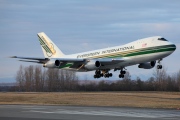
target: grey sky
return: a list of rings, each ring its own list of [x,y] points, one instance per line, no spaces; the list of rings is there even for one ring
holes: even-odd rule
[[[180,54],[180,44],[179,40],[180,22],[180,0],[90,0],[92,1],[86,0],[0,0],[0,42],[1,40],[0,49],[1,54],[0,61],[0,82],[13,81],[20,64],[28,67],[29,63],[16,62],[17,60],[5,58],[8,56],[17,55],[22,56],[43,57],[43,55],[36,34],[43,31],[56,43],[65,54],[69,54],[102,48],[115,46],[124,44],[141,38],[159,35],[166,38],[177,45],[177,50],[170,56],[163,60],[163,64],[166,66],[168,73],[172,73],[177,72],[180,68],[179,64]],[[152,75],[153,68],[152,70],[137,69],[137,66],[127,68],[133,77],[139,76],[145,79]],[[88,73],[83,73],[79,74],[82,78],[85,76],[91,77],[95,72],[90,72]],[[117,79],[118,71],[113,79]]]

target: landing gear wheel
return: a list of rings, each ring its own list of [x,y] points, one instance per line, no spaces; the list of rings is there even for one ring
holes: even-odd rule
[[[102,72],[101,74],[100,74],[102,78],[103,76]]]
[[[112,77],[112,73],[109,73],[109,76]]]
[[[122,78],[124,78],[124,75],[122,75]]]
[[[109,78],[109,74],[105,74],[104,76],[105,78]]]
[[[121,74],[119,74],[119,78],[121,78]]]
[[[123,74],[119,74],[119,78],[124,78],[124,75]]]
[[[162,69],[162,65],[157,65],[157,69]]]
[[[109,69],[104,69],[106,70],[101,70],[101,77],[105,76],[103,77],[106,78],[112,77],[113,74],[108,72],[111,70]]]
[[[161,59],[158,60],[159,65],[157,65],[157,69],[162,69],[162,65],[159,63],[163,60]]]
[[[126,71],[121,70],[120,73],[121,74],[126,74]]]
[[[125,68],[122,68],[119,75],[119,78],[124,78],[124,76],[126,73],[125,69],[126,70]],[[124,69],[124,70],[123,71],[123,69]]]
[[[95,73],[94,78],[98,78],[103,77],[103,75],[100,70],[96,70]]]

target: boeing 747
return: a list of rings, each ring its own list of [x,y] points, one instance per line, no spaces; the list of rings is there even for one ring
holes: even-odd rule
[[[153,68],[156,64],[156,60],[157,62],[157,69],[162,69],[161,60],[166,57],[173,53],[176,49],[176,45],[170,42],[166,39],[160,36],[156,36],[137,40],[127,44],[120,46],[118,46],[102,49],[86,52],[68,55],[63,54],[63,53],[53,42],[45,33],[42,32],[37,34],[43,52],[45,57],[43,58],[25,57],[13,56],[10,58],[17,58],[21,60],[19,61],[29,62],[33,62],[43,64],[43,67],[51,68],[55,68],[75,71],[80,72],[94,71],[95,70],[94,78],[107,77],[105,78],[112,77],[112,73],[108,72],[113,69],[114,71],[119,70],[120,70],[119,78],[123,78],[126,73],[126,71],[125,67],[134,65],[138,64],[138,68],[149,69]]]

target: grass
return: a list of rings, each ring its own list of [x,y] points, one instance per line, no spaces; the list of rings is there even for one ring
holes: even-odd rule
[[[19,93],[15,92],[10,92],[6,93],[0,93],[0,104],[23,104],[54,105],[68,105],[89,106],[116,106],[127,107],[158,108],[168,108],[179,109],[180,107],[180,92],[51,92],[21,92]]]

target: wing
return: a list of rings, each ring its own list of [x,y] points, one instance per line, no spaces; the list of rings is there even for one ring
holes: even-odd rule
[[[60,69],[61,68],[64,68],[61,66],[67,66],[67,64],[69,68],[79,69],[84,68],[84,66],[91,62],[91,63],[95,62],[94,63],[97,61],[100,62],[102,66],[110,65],[115,64],[122,62],[126,61],[125,60],[124,58],[115,58],[117,59],[112,58],[108,58],[94,59],[84,58],[86,59],[72,58],[41,58],[29,57],[25,57],[13,56],[9,58],[16,58],[21,59],[18,61],[29,62],[44,64],[51,64],[51,65],[53,64],[54,65],[57,60],[61,65]]]
[[[18,61],[26,62],[30,62],[44,64],[48,63],[48,62],[57,60],[63,64],[72,63],[74,64],[70,67],[72,68],[75,68],[82,64],[87,60],[83,59],[71,58],[41,58],[31,57],[27,57],[13,56],[9,57],[12,58],[16,58],[21,59]]]
[[[12,56],[9,58],[15,58],[20,59],[19,61],[25,62],[29,62],[43,64],[46,66],[44,67],[57,67],[55,66],[54,65],[56,60],[60,62],[61,63],[61,67],[59,68],[63,68],[68,65],[70,68],[74,68],[77,69],[81,67],[81,66],[85,64],[86,59],[69,58],[44,58],[28,57]]]

